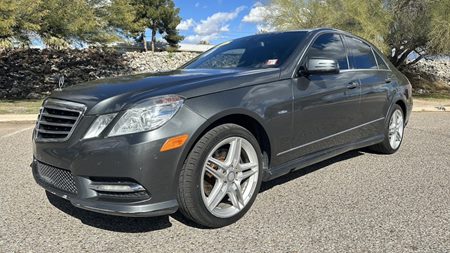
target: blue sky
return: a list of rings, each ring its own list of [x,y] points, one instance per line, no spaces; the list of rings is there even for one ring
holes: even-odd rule
[[[270,30],[268,26],[264,24],[263,16],[267,9],[264,5],[268,0],[178,0],[174,0],[176,7],[180,9],[180,14],[182,21],[178,27],[177,27],[181,35],[185,36],[185,40],[180,43],[197,44],[202,40],[207,41],[212,44],[216,44],[236,38],[256,34],[260,29]],[[43,43],[39,38],[32,41],[34,47],[43,47]],[[151,37],[151,32],[147,28],[146,35],[148,41]],[[158,33],[157,39],[162,39]]]
[[[197,43],[201,40],[205,40],[213,44],[221,43],[221,42],[236,38],[254,34],[262,27],[262,15],[265,10],[262,3],[264,1],[246,0],[195,0],[191,1],[183,0],[174,0],[176,7],[180,8],[180,15],[183,19],[178,28],[181,35],[185,36],[185,40],[181,43]]]

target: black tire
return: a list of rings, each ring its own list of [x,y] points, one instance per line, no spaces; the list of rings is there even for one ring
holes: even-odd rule
[[[396,148],[392,148],[392,147],[389,141],[389,125],[392,117],[395,111],[399,110],[402,114],[403,118],[403,130],[404,128],[404,122],[405,114],[403,110],[399,105],[395,104],[396,105],[393,105],[389,114],[389,119],[386,121],[384,133],[384,138],[383,142],[380,143],[369,147],[369,150],[380,154],[392,154],[398,151],[401,146],[403,139],[404,134],[402,134],[400,142],[400,145]]]
[[[180,173],[177,198],[180,212],[187,218],[203,226],[211,228],[217,228],[229,225],[240,219],[249,209],[252,205],[260,189],[262,178],[262,153],[257,140],[247,129],[235,124],[224,124],[216,127],[207,132],[195,145],[189,154]],[[248,203],[236,214],[228,218],[221,218],[217,217],[210,212],[205,205],[203,200],[200,185],[201,180],[203,180],[202,175],[203,166],[211,150],[223,140],[230,137],[240,137],[245,139],[252,145],[256,152],[258,157],[258,179],[256,184],[256,188]]]

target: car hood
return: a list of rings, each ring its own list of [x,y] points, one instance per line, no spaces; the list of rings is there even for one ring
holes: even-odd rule
[[[280,70],[276,68],[248,70],[242,69],[184,69],[167,72],[151,73],[117,77],[118,78],[103,79],[76,85],[53,92],[50,97],[65,100],[86,104],[87,108],[86,114],[100,114],[120,111],[132,106],[137,102],[143,99],[155,96],[169,94],[177,94],[187,99],[208,94],[247,86],[265,82],[270,82],[279,79]]]

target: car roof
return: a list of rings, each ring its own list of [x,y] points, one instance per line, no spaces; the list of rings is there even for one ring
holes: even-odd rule
[[[316,34],[320,32],[333,32],[348,36],[362,41],[365,43],[369,44],[371,47],[376,48],[372,43],[365,39],[352,33],[337,29],[333,28],[328,28],[324,27],[326,28],[319,28],[308,30],[306,31],[312,32]],[[299,30],[297,31],[301,31],[303,30]]]
[[[273,35],[287,33],[305,33],[303,32],[309,33],[313,33],[315,34],[321,32],[336,32],[347,35],[349,36],[358,38],[363,40],[363,39],[350,33],[337,29],[333,28],[321,27],[320,28],[302,29],[293,30],[279,31],[274,31],[261,33],[243,37],[240,38],[243,38],[252,37],[256,36]],[[241,39],[239,38],[237,38],[237,39]]]
[[[302,29],[295,30],[277,31],[267,32],[243,37],[235,39],[233,40],[237,40],[252,37],[272,35],[287,33],[304,33],[304,32],[315,35],[315,34],[323,32],[333,32],[342,34],[362,41],[370,45],[371,47],[376,48],[373,44],[366,40],[358,36],[345,31],[333,28],[325,27],[318,27],[320,28]]]
[[[322,27],[318,28],[300,29],[291,30],[279,31],[275,31],[263,33],[260,34],[273,34],[286,33],[305,32],[311,33],[313,32],[315,33],[324,31],[337,32],[347,33],[348,34],[347,32],[337,29],[333,28]]]

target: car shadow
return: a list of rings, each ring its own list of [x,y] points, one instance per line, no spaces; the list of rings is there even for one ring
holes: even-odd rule
[[[108,215],[89,211],[78,208],[72,205],[69,201],[54,195],[52,193],[46,192],[47,197],[50,203],[61,211],[78,219],[84,224],[101,229],[117,232],[132,233],[138,233],[155,231],[168,228],[172,226],[168,215],[157,217],[127,217]]]
[[[101,229],[117,232],[132,233],[138,233],[155,231],[168,228],[173,224],[169,221],[169,215],[158,217],[129,217],[115,216],[92,212],[75,207],[67,200],[58,197],[48,192],[46,192],[49,202],[61,211],[78,219],[84,224]],[[359,150],[355,150],[304,168],[267,182],[264,182],[261,187],[260,193],[269,190],[274,187],[299,178],[315,171],[326,167],[332,164],[359,156],[365,154]],[[181,223],[190,227],[202,229],[209,229],[186,219],[181,213],[177,212],[170,216]]]
[[[277,178],[270,181],[264,182],[263,183],[260,190],[260,193],[264,192],[278,185],[280,185],[299,178],[315,171],[326,167],[332,164],[342,161],[354,158],[365,154],[364,153],[363,150],[353,150],[332,158],[323,161],[306,167],[287,174],[283,176]]]

